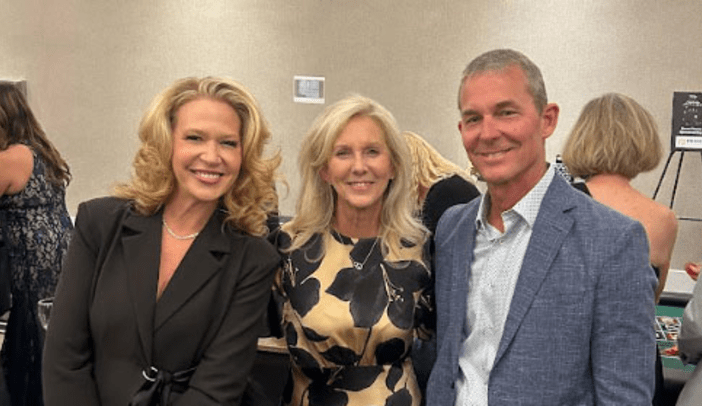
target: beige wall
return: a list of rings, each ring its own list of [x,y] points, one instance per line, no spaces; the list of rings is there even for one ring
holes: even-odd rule
[[[665,2],[650,0],[544,0],[452,1],[394,0],[382,1],[310,0],[107,1],[101,0],[0,0],[0,79],[27,79],[30,101],[44,127],[71,166],[75,178],[68,190],[69,209],[73,215],[80,201],[108,193],[111,183],[127,178],[136,143],[135,128],[151,97],[177,78],[192,75],[225,75],[241,81],[257,96],[274,131],[274,143],[284,154],[283,170],[291,187],[281,201],[282,214],[293,214],[298,182],[295,162],[301,137],[324,106],[292,103],[292,76],[317,75],[326,77],[327,101],[334,101],[351,92],[359,92],[377,100],[393,111],[402,128],[421,133],[449,158],[462,165],[468,165],[457,132],[456,90],[461,69],[474,55],[499,46],[520,49],[542,67],[550,99],[562,105],[559,128],[547,143],[548,158],[554,158],[585,101],[610,90],[629,94],[651,110],[659,124],[664,145],[669,146],[672,92],[677,90],[702,91],[702,2],[696,0]],[[683,168],[675,208],[679,215],[702,217],[699,187],[702,161],[689,152]],[[702,223],[681,222],[673,266],[679,269],[686,260],[702,260]],[[652,195],[663,166],[634,180],[634,185],[646,195]],[[675,167],[671,167],[658,200],[668,204]]]

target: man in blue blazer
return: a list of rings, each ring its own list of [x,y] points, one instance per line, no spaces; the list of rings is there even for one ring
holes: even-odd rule
[[[451,208],[442,217],[437,228],[435,261],[437,324],[437,357],[427,388],[427,405],[651,405],[654,384],[655,339],[653,327],[656,278],[649,262],[647,237],[642,225],[594,201],[554,174],[545,159],[545,140],[555,131],[559,110],[556,104],[548,103],[541,73],[527,57],[513,50],[493,50],[478,57],[466,67],[459,91],[460,131],[469,158],[488,188],[483,198]]]

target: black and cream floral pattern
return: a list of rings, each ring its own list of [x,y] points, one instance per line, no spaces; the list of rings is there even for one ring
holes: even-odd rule
[[[340,405],[420,405],[421,397],[413,371],[409,354],[415,334],[428,335],[433,313],[430,307],[431,278],[423,257],[423,247],[402,247],[402,258],[383,258],[380,244],[373,239],[354,240],[335,232],[315,235],[303,248],[287,253],[286,248],[290,246],[290,237],[281,231],[273,239],[287,260],[278,280],[278,288],[285,299],[283,311],[283,327],[288,348],[292,358],[294,387],[290,404],[295,406]],[[363,263],[362,270],[352,267],[353,262]]]

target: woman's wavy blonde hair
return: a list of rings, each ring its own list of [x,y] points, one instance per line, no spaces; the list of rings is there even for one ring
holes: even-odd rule
[[[602,173],[619,174],[633,180],[639,173],[650,171],[657,167],[662,157],[662,147],[655,120],[647,110],[633,99],[621,94],[609,93],[590,101],[584,106],[580,115],[564,146],[562,158],[571,175],[585,178]]]
[[[457,175],[472,183],[471,177],[469,173],[444,157],[430,144],[422,136],[410,131],[404,131],[402,134],[406,141],[411,153],[413,182],[416,187],[412,188],[411,193],[412,200],[417,202],[416,210],[421,210],[421,203],[419,200],[419,186],[428,189],[440,180]]]
[[[264,146],[272,137],[254,96],[240,84],[230,79],[212,77],[196,78],[191,77],[178,80],[155,98],[140,123],[139,134],[141,145],[133,161],[132,176],[129,182],[116,185],[114,195],[133,200],[136,211],[143,215],[152,215],[160,209],[174,191],[176,181],[172,166],[173,144],[173,130],[178,109],[187,103],[200,98],[208,98],[228,103],[236,112],[241,122],[242,161],[239,174],[232,188],[220,199],[227,212],[225,223],[251,235],[264,236],[267,232],[266,217],[277,210],[278,199],[275,189],[276,171],[281,161],[279,150],[270,158],[263,158]]]
[[[333,147],[339,135],[351,119],[359,117],[369,117],[375,121],[381,129],[390,153],[395,176],[390,182],[384,196],[380,222],[380,232],[381,244],[384,255],[398,256],[403,241],[417,245],[423,244],[427,235],[426,229],[414,215],[414,204],[408,197],[413,187],[408,148],[391,113],[375,101],[360,95],[351,95],[329,106],[325,110],[315,121],[302,142],[298,162],[302,180],[302,186],[296,207],[296,216],[283,227],[292,237],[291,251],[300,248],[316,234],[330,230],[336,206],[337,195],[332,186],[323,180],[320,175],[320,170],[326,166],[332,154]]]

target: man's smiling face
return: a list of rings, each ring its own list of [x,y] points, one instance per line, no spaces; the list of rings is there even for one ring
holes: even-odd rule
[[[547,105],[542,113],[537,110],[532,97],[527,88],[527,78],[520,67],[513,65],[500,71],[479,73],[466,79],[460,94],[461,119],[459,126],[464,146],[472,163],[489,186],[508,186],[512,184],[535,185],[541,177],[545,168],[545,150],[544,141],[555,130],[555,123],[551,123],[552,105]]]

